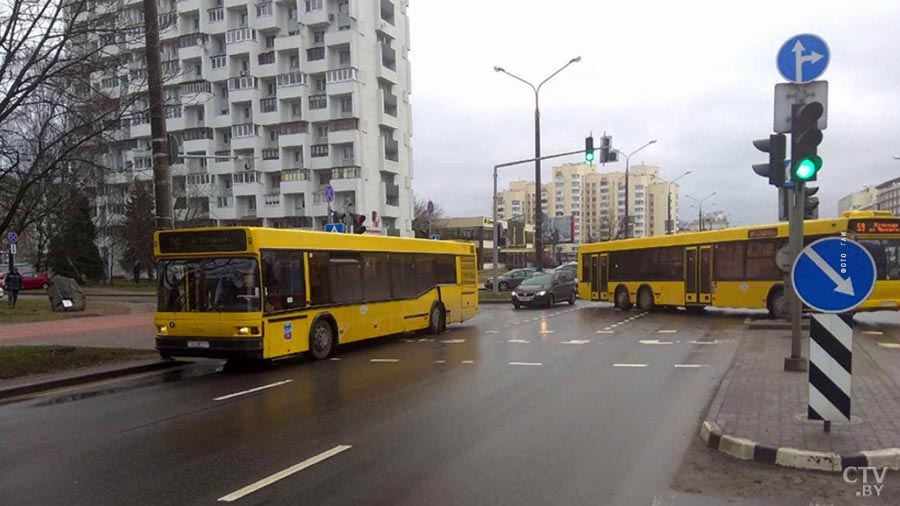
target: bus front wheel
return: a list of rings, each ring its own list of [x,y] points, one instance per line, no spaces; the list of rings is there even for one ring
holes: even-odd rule
[[[624,311],[630,310],[631,304],[629,293],[625,287],[619,287],[615,293],[615,307]]]
[[[429,333],[436,335],[442,333],[446,327],[446,313],[444,307],[441,303],[436,303],[431,307],[430,315],[429,328],[428,326]]]
[[[787,318],[788,313],[787,306],[787,301],[785,296],[783,287],[778,287],[772,291],[769,297],[767,307],[770,318],[783,319]]]
[[[329,322],[324,319],[319,319],[313,326],[310,332],[309,343],[309,355],[316,360],[322,360],[328,358],[332,353],[334,346],[334,334],[333,329]]]

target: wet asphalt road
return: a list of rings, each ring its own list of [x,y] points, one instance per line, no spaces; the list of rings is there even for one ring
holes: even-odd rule
[[[217,362],[201,362],[184,370],[83,387],[0,407],[0,504],[137,505],[213,504],[248,486],[332,449],[340,452],[234,500],[235,504],[393,505],[694,504],[700,499],[670,492],[671,481],[732,356],[744,326],[744,314],[624,313],[602,305],[580,302],[575,306],[515,311],[507,306],[484,306],[476,318],[439,336],[405,335],[341,349],[335,361],[290,360],[255,371],[222,372]],[[726,504],[725,500],[703,498],[701,504]]]

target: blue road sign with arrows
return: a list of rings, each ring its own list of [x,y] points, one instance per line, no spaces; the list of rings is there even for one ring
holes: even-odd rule
[[[16,244],[18,240],[18,234],[14,231],[10,231],[7,236],[9,244]]]
[[[817,35],[809,34],[801,34],[790,38],[781,47],[777,56],[777,67],[780,74],[788,81],[794,83],[805,83],[815,80],[825,72],[830,60],[830,51],[824,40]]]
[[[796,259],[791,272],[791,280],[796,292],[804,304],[815,310],[826,313],[839,313],[851,310],[864,301],[872,292],[876,279],[876,267],[872,255],[857,242],[841,237],[830,237],[813,242],[805,247]]]
[[[345,227],[344,223],[326,223],[325,226],[325,232],[341,233],[345,233]]]

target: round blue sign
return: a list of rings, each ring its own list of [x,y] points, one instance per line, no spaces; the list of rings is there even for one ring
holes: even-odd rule
[[[14,231],[10,231],[8,234],[8,240],[10,244],[16,244],[18,240],[18,234]]]
[[[782,46],[777,55],[777,67],[779,72],[787,81],[795,83],[806,83],[814,80],[823,74],[830,61],[830,51],[824,40],[819,36],[811,34],[801,34],[790,38]]]
[[[826,313],[839,313],[851,310],[868,298],[874,288],[877,272],[874,260],[870,252],[858,243],[843,237],[830,237],[813,242],[805,247],[798,256],[792,268],[791,277],[794,288],[803,303],[814,310]]]

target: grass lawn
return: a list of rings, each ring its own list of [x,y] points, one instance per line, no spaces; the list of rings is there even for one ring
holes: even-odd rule
[[[106,289],[114,289],[118,291],[127,291],[139,293],[156,293],[156,280],[151,281],[142,278],[140,284],[135,284],[132,279],[114,279],[111,284],[108,283],[104,284],[90,285],[86,286],[86,293],[102,293]]]
[[[8,379],[31,375],[57,372],[85,367],[101,365],[107,363],[148,357],[154,355],[146,350],[59,346],[10,346],[0,348],[0,379]]]
[[[128,314],[128,308],[120,304],[109,302],[99,302],[88,300],[86,310],[82,312],[51,312],[49,300],[45,298],[37,299],[24,299],[20,297],[14,310],[9,308],[7,297],[0,301],[0,325],[5,324],[57,320],[76,317]]]
[[[502,291],[495,295],[492,291],[488,290],[479,290],[479,301],[503,301],[510,302],[510,290]]]

